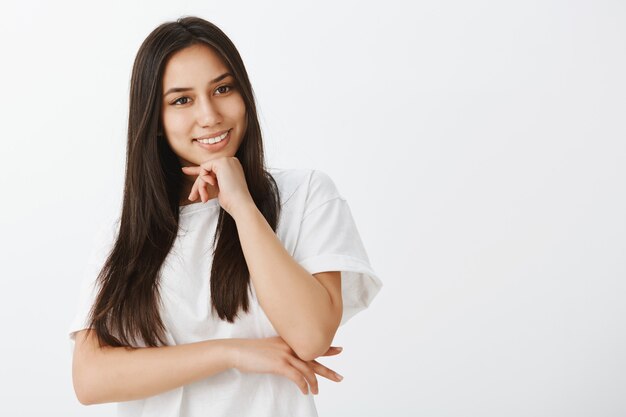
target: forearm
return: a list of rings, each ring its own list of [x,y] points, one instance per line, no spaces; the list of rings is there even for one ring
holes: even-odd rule
[[[233,366],[232,339],[215,339],[195,343],[172,346],[140,348],[110,347],[100,348],[92,341],[90,346],[83,349],[81,355],[74,355],[74,368],[79,371],[74,372],[74,384],[78,398],[84,404],[93,404],[134,400],[156,395],[229,369]]]
[[[237,212],[235,219],[242,248],[259,302],[277,332],[292,348],[300,357],[309,356],[311,352],[318,351],[321,345],[330,344],[331,340],[327,340],[334,323],[332,300],[326,288],[290,255],[256,206],[250,206]]]

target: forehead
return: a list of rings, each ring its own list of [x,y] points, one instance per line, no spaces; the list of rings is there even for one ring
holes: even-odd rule
[[[173,87],[190,86],[205,86],[208,81],[213,79],[222,74],[230,70],[219,54],[212,48],[203,44],[196,44],[183,49],[173,54],[166,63],[163,76],[163,90]]]

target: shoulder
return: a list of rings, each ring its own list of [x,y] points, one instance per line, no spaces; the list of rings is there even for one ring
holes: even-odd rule
[[[302,201],[308,208],[314,208],[311,206],[316,206],[337,198],[343,199],[332,177],[322,170],[309,168],[270,168],[268,170],[272,175],[276,181],[283,198],[288,199],[296,194],[302,196],[298,200]]]

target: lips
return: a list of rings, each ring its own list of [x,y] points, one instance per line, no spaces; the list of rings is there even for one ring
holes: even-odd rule
[[[195,140],[192,142],[196,144],[196,145],[208,150],[214,152],[218,151],[226,147],[230,141],[230,131],[226,131],[228,132],[222,140],[216,143],[210,144],[212,143],[206,143],[206,144],[199,140]]]
[[[209,139],[218,137],[231,130],[232,129],[228,129],[222,131],[205,135],[200,137],[194,138],[194,140],[205,139]]]

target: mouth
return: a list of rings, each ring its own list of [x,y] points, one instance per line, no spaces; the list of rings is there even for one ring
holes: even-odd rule
[[[230,139],[232,128],[216,136],[193,139],[193,141],[203,148],[214,151],[221,149],[228,144]]]
[[[224,140],[232,129],[232,128],[228,130],[220,133],[221,134],[210,136],[208,135],[203,137],[194,139],[194,141],[197,141],[204,144],[213,144],[218,143]]]

